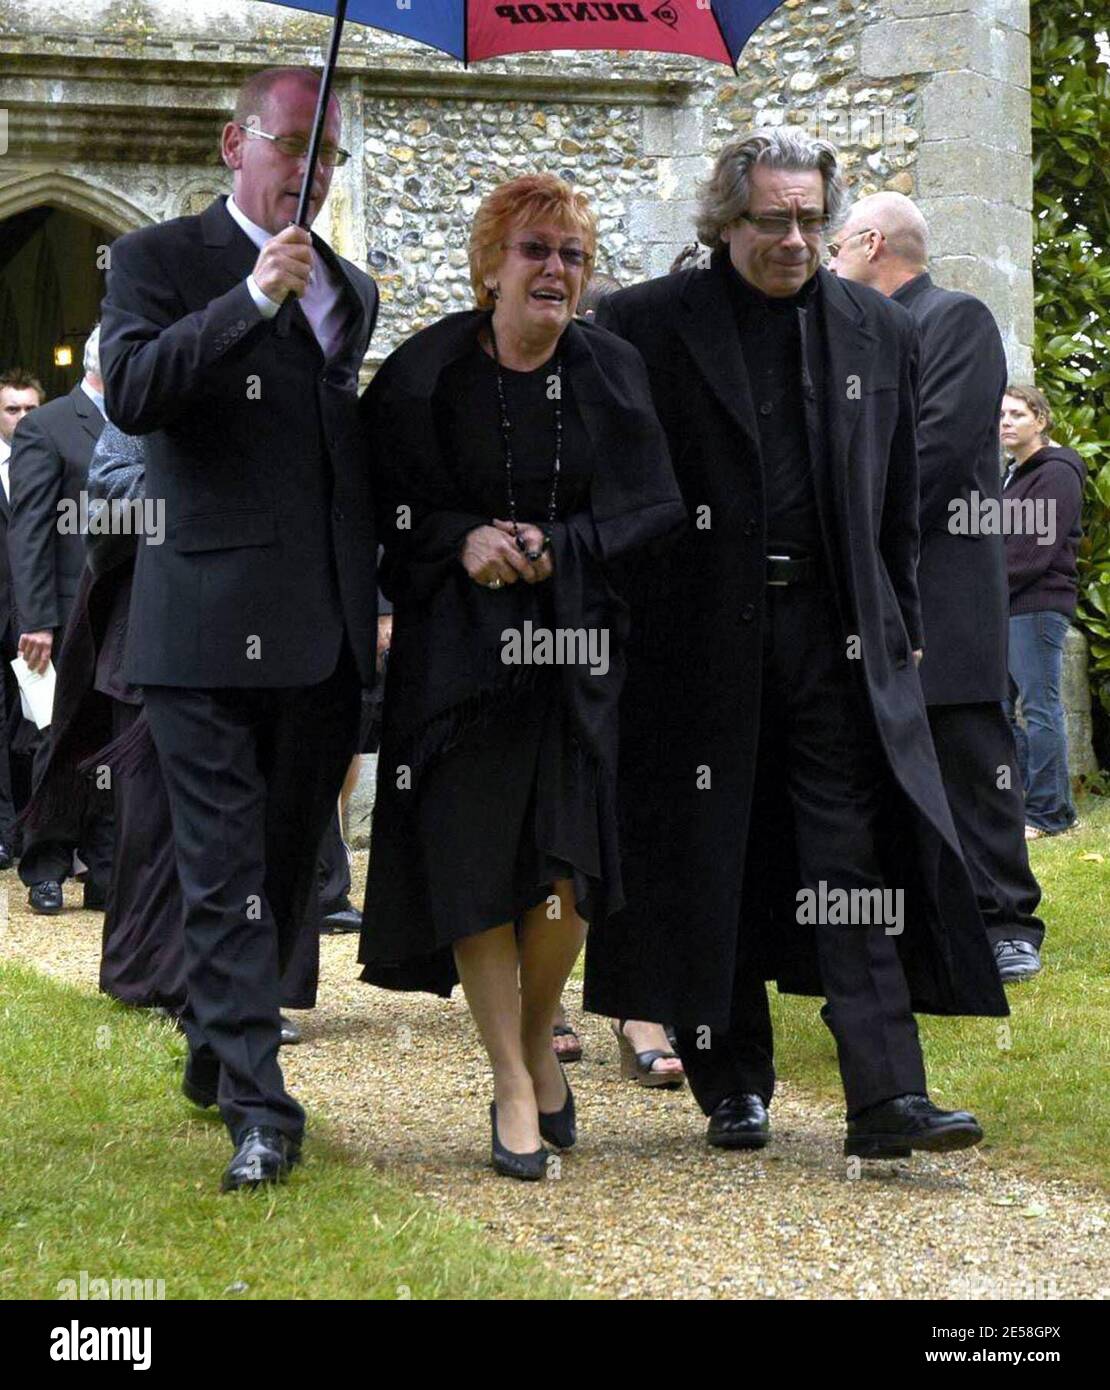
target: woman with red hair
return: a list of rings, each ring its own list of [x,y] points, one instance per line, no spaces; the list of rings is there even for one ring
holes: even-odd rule
[[[577,1138],[573,1097],[551,1046],[551,1019],[585,936],[586,923],[622,906],[615,807],[616,725],[626,608],[612,586],[615,562],[682,523],[684,511],[639,354],[610,333],[574,319],[594,262],[597,230],[585,196],[550,173],[520,177],[493,190],[476,213],[468,254],[477,309],[446,317],[408,340],[383,365],[363,399],[381,516],[382,587],[395,609],[360,960],[368,983],[448,994],[460,980],[493,1069],[492,1162],[502,1175],[542,1179],[549,1145],[568,1149]]]

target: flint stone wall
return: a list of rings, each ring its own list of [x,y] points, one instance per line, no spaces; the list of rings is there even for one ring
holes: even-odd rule
[[[712,156],[729,138],[757,124],[802,124],[834,141],[855,196],[888,187],[917,197],[931,222],[937,280],[979,294],[996,312],[1014,375],[1030,380],[1033,302],[1027,0],[789,0],[757,30],[736,71],[681,57],[630,53],[528,55],[467,69],[441,54],[361,26],[348,25],[337,86],[344,113],[344,142],[356,155],[338,175],[318,229],[339,251],[372,270],[382,291],[382,311],[366,374],[404,337],[440,315],[471,303],[465,248],[470,219],[485,191],[516,172],[549,167],[589,191],[601,226],[599,269],[628,282],[664,272],[692,233],[693,198]],[[320,64],[330,25],[319,17],[251,0],[0,0],[0,110],[7,112],[7,144],[0,137],[0,218],[47,200],[98,220],[113,234],[202,208],[230,184],[216,153],[218,133],[241,79],[253,68],[280,62]],[[1094,762],[1080,723],[1072,744],[1080,768]],[[1072,661],[1069,707],[1082,705]]]

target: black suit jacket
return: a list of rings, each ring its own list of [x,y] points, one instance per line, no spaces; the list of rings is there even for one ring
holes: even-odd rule
[[[105,421],[96,406],[78,384],[71,392],[29,413],[19,423],[13,436],[9,475],[11,494],[8,548],[16,622],[20,632],[64,629],[85,563],[85,543],[75,524],[60,529],[59,501],[67,500],[77,505],[86,486],[90,460]]]
[[[357,407],[358,373],[376,320],[377,292],[371,279],[316,238],[316,250],[343,282],[349,310],[347,338],[333,359],[326,361],[299,304],[287,319],[264,320],[245,285],[259,252],[230,216],[221,197],[198,217],[186,217],[130,234],[114,244],[102,316],[101,357],[109,418],[126,433],[146,436],[146,497],[165,504],[166,543],[139,546],[130,618],[127,676],[134,683],[200,687],[278,687],[316,684],[334,671],[345,629],[365,685],[374,684],[376,541],[366,452]]]
[[[920,338],[920,405],[917,432],[921,488],[921,551],[918,574],[926,649],[920,672],[927,704],[942,705],[1001,701],[1007,696],[1008,595],[1003,537],[999,535],[960,535],[949,532],[950,504],[957,499],[998,499],[1000,491],[998,420],[1007,378],[1007,364],[999,331],[989,308],[973,296],[940,288],[924,273],[900,288],[893,296],[917,321]]]

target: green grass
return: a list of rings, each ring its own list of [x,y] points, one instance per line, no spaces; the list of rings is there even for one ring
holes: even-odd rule
[[[57,1298],[62,1279],[129,1278],[164,1280],[167,1299],[411,1298],[496,1299],[572,1297],[575,1291],[530,1257],[497,1247],[479,1230],[390,1185],[327,1140],[326,1127],[315,1122],[304,1165],[285,1186],[253,1194],[219,1195],[218,1180],[231,1151],[222,1124],[195,1111],[176,1093],[185,1044],[172,1029],[138,1013],[52,982],[25,967],[0,964],[0,1085],[5,1122],[0,1158],[0,1298]]]
[[[1082,830],[1031,844],[1031,860],[1043,890],[1042,913],[1047,926],[1042,973],[1030,982],[1007,988],[1012,1014],[1007,1020],[920,1018],[931,1092],[937,1103],[973,1109],[987,1133],[984,1147],[1034,1172],[1110,1185],[1110,1108],[1106,1101],[1110,1053],[1110,798],[1090,798],[1080,808]],[[773,999],[779,1075],[825,1097],[842,1097],[831,1036],[819,1018],[815,1000],[782,996]]]

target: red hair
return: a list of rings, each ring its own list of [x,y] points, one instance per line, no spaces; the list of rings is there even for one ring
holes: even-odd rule
[[[589,282],[597,241],[597,226],[585,193],[576,191],[570,184],[550,172],[520,176],[500,185],[484,198],[475,216],[469,244],[469,261],[471,281],[478,308],[491,308],[494,300],[484,279],[501,264],[505,242],[514,227],[550,221],[572,234],[580,236],[588,259],[583,269],[582,288]]]

